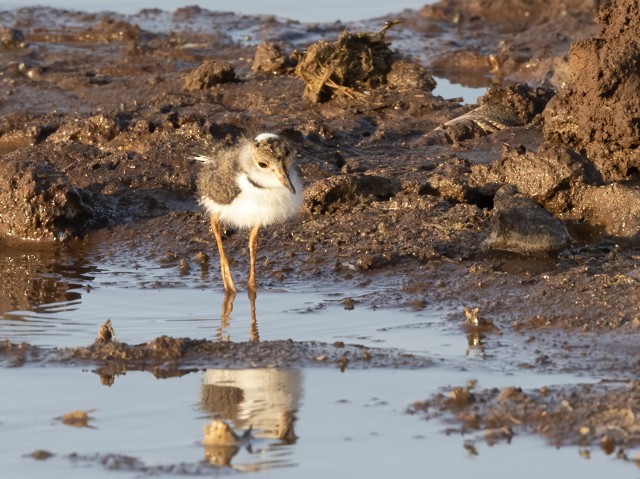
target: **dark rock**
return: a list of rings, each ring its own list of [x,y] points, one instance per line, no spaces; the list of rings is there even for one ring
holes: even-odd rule
[[[0,30],[0,43],[5,49],[23,48],[27,46],[23,32],[21,30],[12,28],[5,28]]]
[[[504,186],[497,191],[494,200],[494,209],[490,224],[491,232],[485,243],[489,249],[508,251],[523,254],[550,253],[561,251],[569,245],[571,239],[564,224],[528,197],[518,193],[514,186]]]

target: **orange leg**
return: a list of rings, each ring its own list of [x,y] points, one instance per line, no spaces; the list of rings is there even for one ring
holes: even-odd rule
[[[257,251],[258,243],[258,238],[259,226],[255,225],[252,229],[249,236],[250,267],[248,286],[249,290],[256,291],[255,270],[256,255]]]
[[[216,215],[212,214],[211,217],[211,227],[215,237],[219,253],[220,259],[221,271],[225,292],[237,292],[232,278],[228,261],[224,252],[221,234],[221,225]]]

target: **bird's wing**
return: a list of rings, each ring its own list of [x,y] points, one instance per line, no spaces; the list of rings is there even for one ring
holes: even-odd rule
[[[210,162],[213,161],[213,158],[203,155],[196,155],[191,157],[193,160],[206,163],[206,162]]]

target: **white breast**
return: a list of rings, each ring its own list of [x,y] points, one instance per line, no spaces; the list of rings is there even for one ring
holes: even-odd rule
[[[211,213],[216,214],[221,221],[237,228],[250,228],[257,225],[264,226],[274,223],[281,222],[293,215],[300,208],[303,199],[302,188],[296,173],[292,171],[291,180],[296,190],[296,194],[291,193],[286,187],[282,186],[267,188],[259,188],[250,183],[245,175],[239,175],[238,182],[241,192],[230,204],[224,205],[219,204],[208,198],[201,198],[201,204]]]

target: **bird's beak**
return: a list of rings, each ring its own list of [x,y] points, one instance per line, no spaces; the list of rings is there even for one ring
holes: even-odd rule
[[[283,170],[279,172],[279,179],[283,186],[285,186],[291,193],[296,194],[296,190],[291,180],[289,174],[285,171]]]

